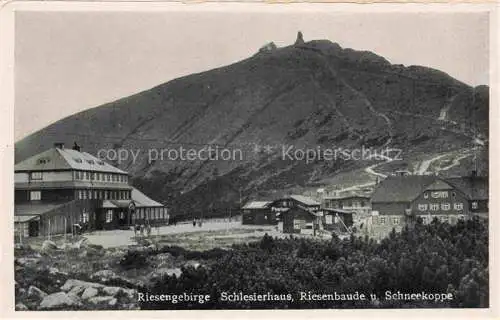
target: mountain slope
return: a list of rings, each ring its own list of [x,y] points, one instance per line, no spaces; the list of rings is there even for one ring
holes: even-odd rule
[[[472,88],[439,71],[423,67],[394,65],[374,53],[344,49],[336,44],[323,39],[281,48],[270,47],[247,59],[229,66],[177,79],[140,93],[63,119],[16,143],[16,162],[52,146],[54,141],[64,141],[69,145],[76,141],[88,152],[95,153],[101,149],[122,149],[140,151],[137,159],[114,164],[131,173],[137,185],[157,199],[168,203],[178,213],[225,208],[249,197],[270,195],[277,190],[286,191],[318,186],[340,173],[353,172],[372,164],[374,160],[299,161],[283,159],[282,146],[291,146],[295,149],[340,148],[346,149],[391,147],[403,149],[404,160],[392,162],[386,170],[409,167],[424,155],[477,147],[476,137],[483,142],[488,132],[488,87]],[[163,159],[150,161],[149,153],[156,156],[163,149],[200,149],[207,145],[240,152],[243,158],[232,161],[217,160],[195,161]],[[482,171],[488,170],[483,160]],[[470,166],[461,170],[470,171]]]

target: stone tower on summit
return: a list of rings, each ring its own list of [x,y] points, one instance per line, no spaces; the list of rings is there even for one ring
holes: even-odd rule
[[[297,36],[295,43],[295,45],[299,45],[304,44],[304,42],[303,35],[301,31],[298,31]]]

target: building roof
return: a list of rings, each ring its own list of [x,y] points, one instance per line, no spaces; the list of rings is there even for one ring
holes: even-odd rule
[[[427,186],[428,186],[438,179],[436,176],[420,175],[409,175],[407,176],[390,176],[381,182],[379,184],[372,195],[371,201],[372,203],[381,202],[411,202],[423,192]]]
[[[443,179],[457,189],[464,193],[469,200],[489,200],[489,192],[488,177],[471,176],[466,177],[459,177],[449,178]]]
[[[320,205],[320,203],[316,201],[309,197],[301,195],[291,195],[290,198],[309,206]]]
[[[322,210],[335,213],[347,214],[351,214],[351,215],[355,213],[351,210],[346,210],[334,208],[326,208],[322,209]]]
[[[162,204],[154,200],[153,200],[135,188],[133,188],[131,193],[132,199],[136,204],[136,207],[164,207]]]
[[[352,191],[349,191],[345,192],[341,192],[337,194],[335,194],[331,196],[325,196],[324,199],[335,199],[342,200],[340,199],[360,198],[365,198],[369,199],[371,195],[371,192]]]
[[[22,223],[29,222],[29,221],[37,219],[40,216],[36,215],[18,215],[14,216],[14,222],[17,223]]]
[[[53,148],[47,150],[26,159],[16,164],[15,169],[16,172],[29,171],[43,171],[66,170],[76,170],[93,171],[113,173],[127,174],[127,172],[121,170],[86,152],[82,152],[71,149],[53,147]]]
[[[14,209],[14,216],[34,216],[41,215],[52,210],[69,202],[70,201],[64,202],[50,203],[36,202],[32,202],[20,204],[15,204]]]
[[[249,201],[244,205],[242,209],[264,209],[269,207],[269,205],[273,202],[269,201]]]
[[[442,178],[434,176],[428,176],[414,175],[412,176],[391,176],[381,182],[376,189],[371,198],[371,202],[408,202],[412,201],[417,197],[425,190],[449,190],[454,188],[462,192],[470,200],[486,200],[489,198],[488,177],[467,176],[463,177]]]

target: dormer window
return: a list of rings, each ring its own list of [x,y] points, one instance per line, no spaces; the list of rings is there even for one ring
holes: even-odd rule
[[[92,164],[96,163],[92,160],[87,160],[87,163]]]
[[[37,160],[37,164],[39,165],[46,164],[50,162],[50,159],[48,158],[41,158]]]
[[[78,158],[73,158],[74,161],[78,163],[83,163],[82,159]]]
[[[103,165],[106,164],[102,161],[97,161],[97,164],[99,165]]]

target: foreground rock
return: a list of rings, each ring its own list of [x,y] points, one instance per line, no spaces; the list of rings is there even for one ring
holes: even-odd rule
[[[50,254],[58,250],[58,248],[54,241],[49,240],[45,240],[42,245],[41,248],[40,252],[44,254]]]
[[[83,292],[81,296],[82,299],[86,300],[94,297],[98,295],[99,291],[95,288],[91,287],[87,287]]]
[[[28,294],[28,298],[35,300],[41,300],[47,296],[47,293],[38,288],[38,287],[31,285],[28,289],[27,296]]]
[[[15,306],[15,310],[18,311],[25,311],[29,310],[27,306],[22,303],[17,303]]]
[[[46,296],[40,304],[39,308],[42,310],[66,309],[70,308],[79,307],[82,305],[78,298],[72,295],[68,294],[64,292],[58,292]]]

